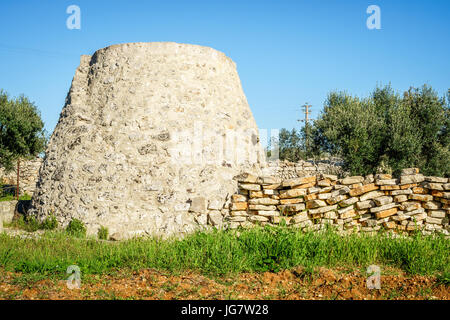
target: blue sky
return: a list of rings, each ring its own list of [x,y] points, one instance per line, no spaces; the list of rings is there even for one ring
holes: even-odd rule
[[[430,85],[442,96],[450,86],[450,18],[450,0],[406,1],[399,0],[343,1],[318,1],[211,0],[207,1],[187,0],[182,1],[46,0],[1,0],[0,7],[0,86],[14,97],[23,93],[36,103],[41,111],[48,132],[53,132],[81,54],[92,54],[98,49],[117,43],[136,42],[170,41],[210,46],[225,53],[236,62],[243,87],[259,128],[270,129],[299,127],[300,106],[307,102],[313,105],[312,118],[317,117],[329,92],[333,90],[344,90],[357,96],[366,96],[379,84],[392,84],[393,88],[401,92],[412,86]],[[369,5],[378,5],[381,10],[381,30],[369,30],[366,26],[367,15],[366,10]],[[81,30],[68,30],[66,8],[73,3],[81,8]]]

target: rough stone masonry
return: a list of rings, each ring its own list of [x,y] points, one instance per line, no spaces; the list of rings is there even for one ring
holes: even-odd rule
[[[231,178],[244,170],[257,174],[265,161],[259,141],[258,129],[242,89],[235,63],[222,53],[208,47],[173,43],[132,43],[112,46],[99,50],[92,56],[82,56],[58,123],[51,137],[40,173],[30,212],[42,220],[50,214],[55,215],[62,228],[74,218],[82,220],[87,226],[88,234],[95,234],[100,226],[107,227],[115,237],[124,238],[141,235],[164,236],[189,232],[213,219],[216,225],[221,223],[232,194],[237,190],[237,182]]]
[[[251,227],[255,224],[267,224],[276,225],[283,221],[287,224],[303,230],[323,230],[327,225],[335,227],[340,233],[365,232],[373,233],[383,229],[393,232],[406,234],[417,231],[427,234],[441,234],[450,237],[449,217],[450,213],[450,183],[448,178],[427,176],[420,174],[417,168],[403,169],[400,178],[395,178],[388,174],[381,174],[364,176],[351,176],[340,179],[335,175],[321,174],[284,180],[276,176],[256,176],[246,173],[234,177],[239,183],[239,192],[232,196],[232,203],[230,207],[230,214],[226,219],[230,228]]]

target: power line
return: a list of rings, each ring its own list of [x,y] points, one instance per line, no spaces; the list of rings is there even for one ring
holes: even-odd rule
[[[3,49],[17,51],[27,54],[35,54],[48,56],[55,57],[72,58],[79,57],[79,55],[71,53],[58,52],[52,51],[48,51],[39,49],[22,47],[17,47],[4,44],[0,43],[0,49]]]

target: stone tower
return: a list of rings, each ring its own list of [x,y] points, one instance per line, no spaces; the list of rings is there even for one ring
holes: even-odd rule
[[[61,227],[65,227],[74,217],[86,223],[88,234],[95,234],[100,226],[108,227],[110,233],[126,238],[138,235],[165,236],[190,232],[207,223],[220,225],[230,195],[238,189],[232,177],[244,171],[258,173],[265,159],[259,142],[258,129],[242,89],[235,63],[222,53],[208,47],[173,43],[132,43],[115,45],[99,50],[92,56],[82,56],[58,123],[51,137],[33,198],[31,212],[41,220],[51,213],[56,217]]]

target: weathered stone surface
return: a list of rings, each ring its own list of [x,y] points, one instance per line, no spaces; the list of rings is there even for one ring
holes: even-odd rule
[[[308,220],[308,214],[306,212],[302,212],[298,214],[297,214],[294,216],[293,216],[291,221],[294,223],[300,223],[305,221]]]
[[[275,190],[270,190],[264,189],[263,192],[264,195],[276,195],[279,193]]]
[[[364,177],[360,176],[350,176],[352,177],[347,177],[341,180],[341,184],[348,185],[359,183],[362,183],[364,181]]]
[[[208,220],[209,224],[213,226],[220,227],[223,225],[223,217],[220,211],[210,211],[208,214]]]
[[[430,217],[437,218],[445,218],[445,216],[446,214],[444,210],[430,210],[429,213]]]
[[[203,197],[196,197],[192,199],[189,211],[197,213],[205,213],[207,209],[207,200]]]
[[[359,201],[360,200],[356,197],[352,197],[352,198],[347,199],[340,202],[339,201],[339,206],[342,207],[350,206],[351,205]]]
[[[392,175],[391,174],[387,174],[384,173],[380,174],[376,174],[374,178],[376,179],[374,180],[388,180],[392,179]]]
[[[341,209],[337,211],[341,219],[346,219],[351,217],[356,216],[356,212],[353,207],[354,206],[350,206],[343,209]]]
[[[390,194],[395,196],[396,195],[409,195],[413,193],[414,192],[410,189],[405,189],[401,190],[396,190],[390,191]]]
[[[428,189],[427,189],[420,187],[413,187],[412,190],[413,193],[418,194],[426,194],[428,193]]]
[[[412,211],[409,211],[405,212],[406,215],[413,216],[420,214],[425,214],[426,217],[425,210],[426,209],[420,208]],[[418,218],[416,217],[415,217],[416,219]]]
[[[243,222],[247,220],[247,217],[245,216],[237,215],[233,215],[227,218],[227,220],[231,222]]]
[[[402,175],[400,178],[400,184],[406,184],[419,183],[424,181],[424,176],[421,174],[414,174],[412,175]]]
[[[384,222],[383,225],[386,229],[392,229],[396,228],[396,223],[393,221],[387,221],[389,222]]]
[[[264,196],[264,193],[261,191],[249,191],[249,197],[252,198],[260,198]]]
[[[232,197],[232,202],[245,202],[247,201],[247,197],[243,195],[237,194],[233,194]]]
[[[247,202],[250,204],[255,205],[275,205],[279,203],[279,200],[277,200],[269,198],[257,198],[253,199],[251,199]]]
[[[374,183],[379,186],[388,185],[395,185],[397,184],[397,180],[395,179],[390,179],[386,180],[378,180]]]
[[[267,217],[280,216],[280,212],[276,210],[268,211],[270,210],[261,210],[256,212],[258,213],[257,214],[261,216]]]
[[[235,202],[237,203],[232,203],[230,209],[234,211],[238,211],[247,210],[248,206],[247,202]]]
[[[370,184],[364,185],[360,187],[350,190],[349,194],[353,197],[362,195],[362,194],[375,190],[377,190],[379,187],[372,183]]]
[[[381,196],[383,197],[374,198],[373,201],[377,204],[375,205],[380,206],[393,202],[393,198],[389,196]]]
[[[380,191],[372,191],[365,194],[360,197],[360,201],[364,201],[380,197],[385,195],[384,192]]]
[[[325,201],[321,200],[311,200],[306,203],[306,208],[311,209],[312,209],[325,206],[327,205]]]
[[[375,203],[371,200],[364,200],[366,201],[361,201],[356,203],[356,206],[358,210],[362,210],[371,208],[375,206]]]
[[[281,183],[275,183],[277,184],[263,185],[263,189],[272,190],[278,189],[281,185]]]
[[[407,195],[397,195],[395,196],[394,197],[394,201],[399,203],[407,201],[408,199]]]
[[[265,216],[258,215],[254,215],[249,217],[249,220],[253,222],[267,222],[269,221],[269,217]]]
[[[284,191],[280,191],[279,195],[280,199],[293,198],[304,196],[306,195],[306,189],[289,189],[291,190]]]
[[[285,187],[292,187],[310,183],[316,181],[316,176],[310,176],[312,177],[307,177],[297,178],[285,180],[282,182],[282,186]]]
[[[422,204],[423,208],[427,209],[436,210],[440,208],[441,206],[441,204],[439,202],[435,201],[430,201]]]
[[[443,184],[437,183],[427,182],[423,184],[423,187],[429,189],[434,190],[438,190],[443,191],[443,189],[444,191]]]
[[[310,194],[314,194],[319,192],[321,189],[316,187],[312,187],[308,189],[308,193]]]
[[[400,188],[400,186],[398,185],[381,185],[380,188],[380,190],[385,191],[399,190]]]
[[[319,180],[317,183],[318,186],[323,187],[331,186],[332,181],[329,179],[321,179],[323,180]]]
[[[248,207],[249,210],[260,211],[273,211],[277,209],[277,207],[273,205],[251,205],[251,203]]]
[[[432,195],[420,194],[411,194],[410,196],[409,194],[409,199],[414,200],[422,201],[425,202],[434,200]]]
[[[390,204],[386,204],[378,207],[374,207],[370,209],[370,212],[374,213],[389,209],[390,209],[397,206],[397,204],[395,203],[388,203]]]
[[[379,219],[391,216],[397,213],[398,208],[391,208],[389,209],[380,211],[376,213],[377,220],[378,219]]]
[[[325,218],[323,219],[336,219],[338,216],[336,212],[334,211],[328,211],[330,212],[325,212],[323,217]]]
[[[233,179],[241,183],[256,183],[258,178],[257,176],[247,172],[245,172],[233,177]]]
[[[331,205],[335,204],[339,202],[347,199],[348,197],[345,195],[337,195],[332,197],[331,197],[325,201],[327,202],[327,203]]]
[[[95,234],[100,225],[107,227],[111,233],[122,232],[127,238],[139,234],[166,236],[193,231],[198,224],[193,213],[176,211],[174,207],[196,197],[225,199],[227,195],[235,193],[237,182],[231,178],[244,172],[260,175],[260,165],[265,162],[255,121],[249,108],[233,61],[218,51],[206,47],[173,43],[136,43],[111,46],[97,51],[93,56],[83,56],[74,78],[58,123],[49,142],[34,198],[32,213],[43,219],[52,211],[63,228],[75,217],[86,223],[88,234]],[[222,159],[216,159],[226,144],[221,143],[232,134],[240,144],[226,150]]]
[[[331,198],[333,195],[330,193],[318,193],[320,194],[316,197],[321,200],[325,200]],[[307,197],[306,195],[305,199]],[[309,197],[308,198],[309,200]]]
[[[330,186],[331,187],[327,187],[321,188],[321,191],[320,189],[319,194],[328,193],[334,188]]]
[[[405,202],[401,204],[399,208],[404,211],[410,211],[415,210],[422,207],[421,206],[420,203],[416,202]]]
[[[337,209],[337,205],[332,205],[330,206],[322,207],[314,209],[310,209],[309,212],[311,214],[326,213],[324,212],[335,210]]]
[[[292,199],[281,199],[279,200],[280,204],[292,204],[303,203],[304,201],[304,199],[302,198],[294,198]]]
[[[230,211],[230,215],[233,216],[248,216],[248,215],[247,211]]]
[[[281,182],[281,178],[272,176],[261,176],[263,177],[259,177],[258,182],[263,185],[269,185],[280,184]]]
[[[430,176],[426,176],[424,177],[425,181],[433,183],[442,183],[444,184],[448,182],[448,178],[440,177]]]
[[[338,180],[338,176],[336,175],[326,174],[322,174],[322,178],[324,179],[328,179],[332,181],[336,181]]]
[[[298,203],[300,204],[295,204],[279,205],[278,208],[283,215],[291,215],[297,212],[302,211],[305,209],[305,204],[303,203]]]
[[[208,210],[220,210],[222,209],[224,204],[222,200],[218,199],[211,199],[213,200],[209,200],[208,205]]]
[[[347,186],[344,186],[336,185],[333,187],[337,190],[333,192],[333,196],[340,195],[342,195],[349,194],[350,190],[351,189]]]
[[[240,183],[238,187],[244,190],[255,191],[259,191],[261,190],[261,186],[258,184]]]
[[[414,175],[419,173],[419,169],[417,168],[406,168],[401,170],[401,175]]]
[[[425,220],[426,223],[435,224],[440,224],[442,223],[442,219],[441,218],[427,217]]]

